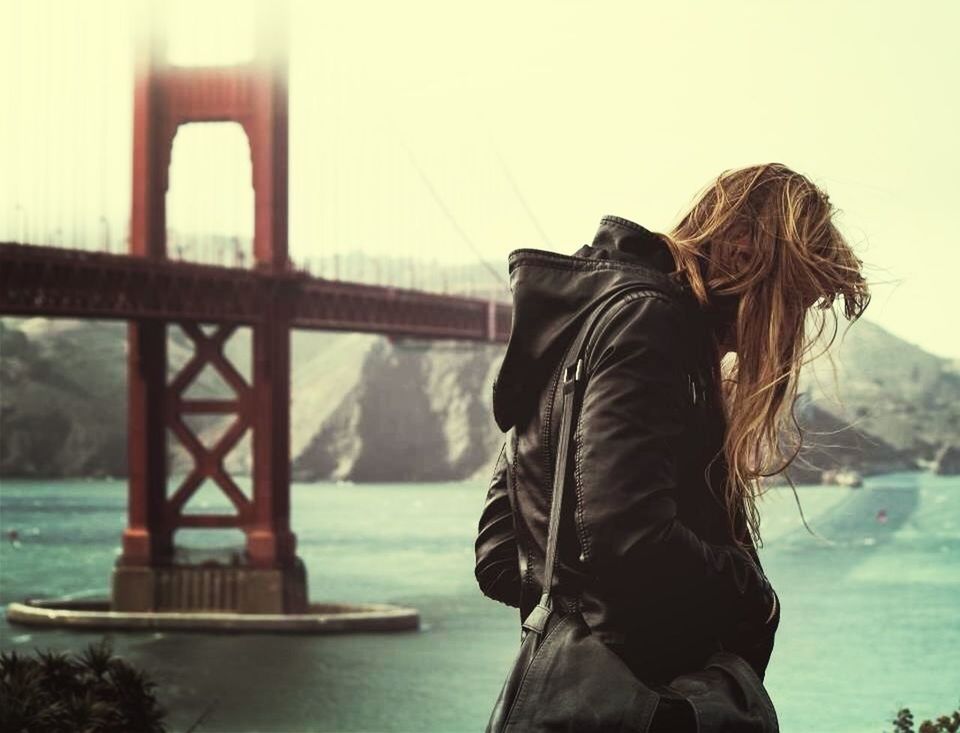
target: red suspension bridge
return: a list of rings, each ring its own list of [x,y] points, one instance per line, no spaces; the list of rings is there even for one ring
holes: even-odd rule
[[[288,202],[287,86],[284,54],[264,44],[252,63],[227,67],[174,67],[165,63],[155,39],[139,48],[134,97],[133,176],[129,255],[17,243],[0,243],[0,314],[126,320],[128,324],[128,520],[113,578],[112,610],[126,612],[198,609],[247,613],[298,613],[307,608],[305,571],[296,556],[296,540],[290,528],[290,330],[295,328],[374,332],[394,337],[506,342],[511,326],[510,305],[493,301],[319,278],[291,268],[287,240]],[[178,128],[191,122],[233,121],[241,124],[250,145],[254,199],[253,268],[247,269],[184,262],[167,258],[166,196],[172,143]],[[174,565],[174,532],[186,527],[239,528],[245,535],[245,567],[199,576],[197,568]],[[249,429],[252,435],[253,484],[248,496],[224,469],[224,458]],[[233,514],[184,514],[184,506],[207,478],[213,481],[231,502]],[[185,395],[193,379],[207,366],[213,367],[233,390],[233,399],[190,399]],[[226,357],[223,345],[239,325],[251,328],[252,364],[249,383]],[[207,448],[187,426],[185,416],[200,414],[233,415],[232,425],[215,444]],[[181,370],[168,380],[167,326],[177,324],[193,342],[194,353]],[[193,468],[180,485],[168,493],[167,456],[169,431],[193,457]]]

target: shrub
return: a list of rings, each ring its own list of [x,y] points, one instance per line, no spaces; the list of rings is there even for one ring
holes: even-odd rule
[[[160,706],[154,693],[156,685],[141,671],[114,655],[111,647],[105,640],[97,644],[90,644],[81,655],[37,650],[34,656],[21,655],[14,651],[0,654],[0,730],[30,733],[36,731],[46,733],[127,733],[131,731],[146,733],[165,733],[166,728],[163,722],[166,712]]]
[[[935,721],[927,720],[921,723],[917,733],[958,733],[960,729],[960,708],[948,716],[940,716]],[[894,733],[914,733],[914,716],[908,707],[899,710],[896,717],[892,722],[894,726]]]

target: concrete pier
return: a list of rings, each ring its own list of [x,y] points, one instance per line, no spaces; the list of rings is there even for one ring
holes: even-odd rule
[[[46,600],[32,599],[24,602],[8,604],[6,616],[9,622],[31,626],[60,627],[76,630],[124,630],[230,632],[272,632],[310,634],[411,631],[419,630],[419,614],[415,609],[387,604],[310,604],[303,613],[250,613],[195,611],[125,612],[112,610],[109,600]]]

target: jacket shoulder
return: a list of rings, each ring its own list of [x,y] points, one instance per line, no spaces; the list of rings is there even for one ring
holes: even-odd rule
[[[691,324],[687,305],[679,296],[652,287],[635,289],[618,299],[599,321],[585,351],[585,365],[589,370],[611,352],[638,348],[651,347],[664,356],[671,355],[679,359],[686,351],[685,342],[691,334]]]

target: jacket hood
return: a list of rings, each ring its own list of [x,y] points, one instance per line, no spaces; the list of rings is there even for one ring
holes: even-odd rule
[[[616,287],[640,282],[681,295],[687,289],[684,283],[664,276],[674,270],[674,260],[667,246],[659,237],[635,222],[615,216],[604,216],[592,242],[569,255],[534,249],[520,249],[509,253],[508,263],[513,304],[511,334],[501,366],[493,385],[493,409],[495,420],[503,433],[527,419],[536,407],[540,393],[567,348],[594,307]]]

